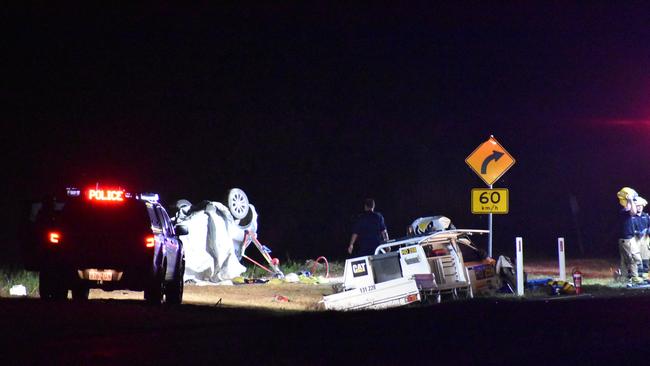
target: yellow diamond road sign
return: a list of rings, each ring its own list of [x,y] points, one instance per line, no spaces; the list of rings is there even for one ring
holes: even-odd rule
[[[515,160],[498,142],[492,135],[489,139],[477,147],[465,160],[466,162],[479,177],[490,187],[495,182],[509,169],[514,165]]]

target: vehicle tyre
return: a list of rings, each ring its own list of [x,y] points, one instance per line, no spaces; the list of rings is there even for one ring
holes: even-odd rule
[[[251,224],[253,217],[253,210],[252,210],[249,205],[249,209],[247,214],[241,219],[240,219],[238,224],[241,228],[245,228],[247,226]]]
[[[43,270],[39,272],[39,295],[41,299],[46,300],[63,300],[67,299],[67,295],[68,289],[61,282],[62,280],[60,274],[55,271]]]
[[[82,302],[87,301],[89,297],[89,293],[90,289],[80,284],[78,284],[73,287],[71,291],[72,295],[72,300]]]
[[[503,271],[502,277],[502,281],[506,282],[510,287],[510,288],[515,289],[517,285],[517,283],[516,274],[512,270],[508,268]]]
[[[182,303],[184,288],[184,279],[185,263],[185,259],[183,258],[176,269],[173,279],[168,283],[165,289],[166,303],[174,305],[177,305]]]
[[[150,283],[144,292],[144,297],[148,304],[159,305],[163,302],[163,297],[165,290],[165,280],[164,282],[165,275],[164,270],[165,266],[163,264],[157,274],[152,275]]]
[[[250,210],[249,203],[248,199],[244,191],[238,188],[233,188],[229,190],[226,199],[226,204],[230,212],[235,219],[242,219],[246,217]]]

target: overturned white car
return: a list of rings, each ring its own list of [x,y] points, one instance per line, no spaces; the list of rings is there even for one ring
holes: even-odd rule
[[[239,262],[245,257],[276,276],[281,277],[282,273],[277,266],[278,262],[270,257],[270,250],[257,240],[257,213],[255,207],[249,203],[247,196],[241,189],[233,188],[227,193],[226,204],[215,201],[203,201],[197,204],[193,204],[186,200],[179,200],[176,204],[177,212],[174,220],[176,224],[181,223],[189,228],[189,234],[180,236],[185,248],[186,266],[184,280],[202,284],[209,283],[217,283],[230,280],[241,275],[247,269]],[[268,264],[268,268],[253,260],[245,254],[246,249],[252,244],[258,249]]]

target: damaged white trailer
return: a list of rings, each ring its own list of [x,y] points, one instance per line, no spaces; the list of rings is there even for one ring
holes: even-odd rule
[[[180,236],[185,249],[186,265],[184,280],[202,284],[226,283],[245,272],[246,268],[240,262],[244,257],[248,258],[245,253],[247,247],[253,244],[259,249],[262,255],[267,260],[271,273],[280,278],[282,274],[277,265],[277,261],[273,261],[269,255],[270,250],[257,241],[256,236],[258,226],[257,219],[257,212],[254,205],[250,204],[246,195],[241,189],[233,188],[227,193],[226,204],[215,201],[203,201],[194,205],[186,200],[180,200],[176,202],[177,212],[174,221],[187,226],[190,234]]]

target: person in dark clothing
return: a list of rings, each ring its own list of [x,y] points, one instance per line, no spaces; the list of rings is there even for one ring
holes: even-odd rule
[[[361,256],[374,254],[376,247],[383,241],[388,241],[388,235],[385,223],[384,218],[379,212],[374,212],[375,204],[374,199],[366,199],[364,203],[364,213],[358,219],[353,228],[353,232],[350,239],[348,250],[349,255],[353,253],[355,242],[358,246],[357,255]]]
[[[633,219],[635,238],[639,245],[641,261],[641,263],[638,267],[639,276],[645,279],[648,279],[648,272],[650,261],[650,240],[648,236],[650,225],[650,217],[647,213],[643,211],[645,206],[647,205],[647,201],[643,198],[639,196],[635,201],[637,208],[637,215]]]

